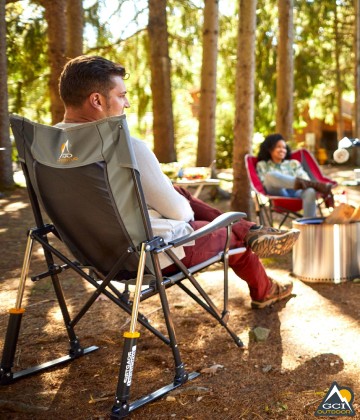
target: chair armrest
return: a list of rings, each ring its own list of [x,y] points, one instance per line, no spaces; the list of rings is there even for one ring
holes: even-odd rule
[[[247,216],[246,213],[240,212],[226,212],[216,218],[211,222],[199,229],[194,231],[190,234],[169,242],[170,245],[177,247],[185,244],[189,242],[193,241],[214,231],[215,230],[225,227],[238,221]]]

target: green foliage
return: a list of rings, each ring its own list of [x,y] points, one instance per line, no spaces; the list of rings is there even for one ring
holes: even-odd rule
[[[273,130],[275,126],[276,72],[276,62],[277,56],[276,52],[277,42],[277,13],[276,2],[271,1],[259,0],[257,9],[256,55],[255,93],[255,111],[254,126],[255,132],[260,132],[265,135]]]
[[[231,113],[225,113],[222,118],[221,123],[218,123],[216,139],[216,168],[232,168],[233,147],[234,131],[233,127],[234,123]]]
[[[339,38],[337,44],[339,48],[342,90],[348,95],[353,91],[354,82],[353,69],[354,57],[353,46],[354,8],[352,0],[333,1],[295,0],[294,19],[294,72],[295,90],[294,94],[295,116],[294,126],[300,128],[305,126],[301,114],[306,105],[310,107],[310,115],[332,121],[337,110],[335,98],[337,88],[335,60],[335,5],[337,14]],[[146,29],[147,2],[123,0],[111,4],[114,17],[118,18],[120,28],[114,28],[104,17],[109,8],[108,0],[92,1],[85,11],[85,54],[99,54],[124,64],[131,75],[127,83],[131,105],[129,116],[132,120],[132,134],[151,139],[151,97],[148,35]],[[23,1],[6,4],[9,107],[11,112],[22,114],[42,122],[50,122],[47,88],[49,67],[47,61],[46,24],[41,7],[34,1]],[[178,153],[184,158],[187,150],[191,155],[188,160],[195,159],[198,123],[191,111],[191,92],[200,88],[202,46],[203,0],[169,0],[167,4],[169,43],[172,72],[173,109]],[[232,152],[235,93],[235,78],[237,54],[238,20],[238,0],[229,0],[225,5],[230,12],[219,16],[219,39],[216,131],[217,167],[230,167],[232,163]],[[265,135],[274,130],[276,106],[276,69],[278,26],[276,0],[258,0],[257,7],[255,98],[255,132]],[[130,3],[136,13],[132,19],[128,13]],[[125,30],[134,25],[135,30],[130,33]],[[219,2],[221,11],[225,2]]]
[[[28,8],[26,15],[23,5],[20,3],[9,4],[6,9],[7,35],[8,78],[9,108],[10,112],[24,115],[42,121],[47,120],[50,105],[47,93],[48,70],[47,59],[47,43],[43,41],[46,37],[46,29],[42,15],[41,8],[35,5],[30,7],[31,11]]]
[[[106,50],[113,37],[108,25],[104,24],[103,23],[100,18],[101,14],[106,8],[106,2],[103,0],[94,2],[94,4],[84,10],[84,15],[85,25],[89,26],[95,33],[95,45],[90,48],[93,50]],[[86,43],[89,48],[89,45],[90,44]]]
[[[354,8],[352,0],[332,1],[323,1],[319,2],[296,0],[295,5],[294,23],[296,28],[295,45],[296,56],[295,61],[295,103],[300,112],[311,98],[312,104],[311,113],[318,118],[332,120],[337,110],[335,99],[337,88],[335,50],[339,48],[339,54],[341,77],[341,89],[345,92],[353,91],[354,85],[354,78],[353,65],[354,59],[353,42],[354,20]],[[339,38],[335,38],[335,6],[337,13]]]

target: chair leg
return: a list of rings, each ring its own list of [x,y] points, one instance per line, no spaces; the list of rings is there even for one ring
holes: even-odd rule
[[[175,365],[175,371],[174,384],[180,385],[184,383],[188,380],[188,375],[185,370],[184,364],[182,362],[179,349],[176,338],[175,334],[175,330],[171,314],[164,284],[161,270],[158,258],[154,259],[154,267],[156,275],[157,285],[159,292],[160,299],[163,310],[164,316],[165,321],[172,351]]]
[[[273,224],[271,209],[271,203],[268,202],[270,201],[264,202],[255,193],[255,209],[258,220],[258,224],[266,226],[267,225],[272,226]]]
[[[125,339],[119,376],[117,391],[115,401],[111,411],[111,419],[116,420],[124,418],[132,411],[164,395],[183,384],[189,379],[196,378],[199,374],[195,372],[189,375],[186,372],[180,357],[180,353],[176,341],[173,323],[171,318],[164,285],[162,279],[161,269],[157,259],[153,260],[159,292],[172,350],[175,362],[175,377],[172,383],[130,404],[129,401],[130,393],[130,389],[135,360],[137,340],[141,334],[135,331],[141,294],[141,287],[145,264],[146,250],[146,243],[143,243],[141,249],[136,286],[135,294],[133,302],[133,307],[129,331],[124,333],[124,339]]]
[[[21,308],[26,281],[28,275],[33,244],[34,240],[38,239],[35,233],[37,229],[33,229],[29,231],[22,270],[18,289],[15,307],[9,310],[10,315],[7,329],[0,369],[0,385],[6,385],[12,383],[13,381],[39,372],[54,366],[61,364],[98,349],[95,345],[84,349],[81,347],[73,329],[69,324],[70,318],[62,291],[58,278],[56,274],[51,274],[53,284],[63,316],[70,343],[69,355],[14,373],[12,371],[20,329],[22,317],[25,309]],[[44,251],[50,274],[54,263],[51,253],[45,247]]]
[[[11,371],[13,365],[16,349],[21,323],[23,314],[26,310],[22,308],[22,301],[25,288],[26,279],[29,271],[30,261],[34,241],[33,239],[30,231],[29,230],[24,258],[20,280],[16,299],[15,308],[11,308],[9,311],[10,315],[6,334],[0,370],[0,383],[6,383],[11,382],[13,375]]]
[[[203,308],[217,320],[227,331],[238,347],[243,348],[244,344],[236,333],[232,329],[228,324],[229,313],[224,314],[220,314],[220,313],[215,305],[208,297],[206,293],[202,289],[199,284],[195,281],[197,285],[197,290],[201,296],[202,296],[206,303],[205,303],[188,288],[184,284],[178,283],[179,287],[191,297]]]
[[[266,226],[273,226],[273,221],[271,205],[269,203],[268,207],[266,204],[263,204],[260,209],[260,224]]]
[[[289,217],[289,213],[286,213],[285,216],[284,216],[279,224],[279,227],[277,228],[281,229],[282,226],[288,218]]]
[[[229,327],[227,323],[229,316],[227,309],[227,300],[224,301],[224,310],[222,314],[214,303],[205,291],[191,273],[179,259],[175,255],[172,251],[168,250],[168,254],[170,255],[172,259],[190,282],[202,298],[201,299],[187,287],[181,282],[177,283],[179,287],[187,293],[191,297],[202,307],[216,319],[228,332],[235,342],[240,348],[245,347],[241,340],[233,330]],[[225,277],[224,282],[224,286],[227,287],[227,281]],[[227,293],[228,292],[224,291],[224,298],[227,299]]]
[[[76,336],[74,328],[71,322],[71,318],[68,309],[63,291],[59,278],[56,271],[52,271],[52,267],[54,267],[54,261],[53,256],[51,252],[47,247],[48,243],[48,239],[46,235],[42,237],[42,242],[44,253],[45,258],[48,266],[52,283],[59,305],[62,315],[65,327],[68,335],[70,347],[69,352],[69,356],[72,358],[76,358],[83,355],[84,350],[81,346],[78,337]]]

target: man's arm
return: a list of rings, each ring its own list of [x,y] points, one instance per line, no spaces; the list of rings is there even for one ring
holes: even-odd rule
[[[134,151],[141,177],[141,182],[147,205],[160,213],[163,217],[175,220],[190,221],[194,219],[194,214],[187,199],[178,193],[174,188],[170,180],[163,173],[156,157],[154,154],[143,141],[133,138],[132,139]]]

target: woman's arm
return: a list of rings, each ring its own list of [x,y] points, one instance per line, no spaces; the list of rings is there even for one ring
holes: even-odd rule
[[[308,174],[303,167],[300,162],[294,159],[293,158],[290,162],[294,172],[294,176],[301,179],[310,180],[310,178]]]
[[[256,170],[261,182],[263,183],[264,181],[265,176],[268,171],[268,166],[266,161],[258,161],[256,165]]]

